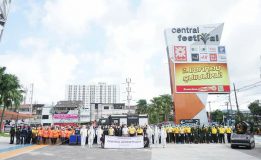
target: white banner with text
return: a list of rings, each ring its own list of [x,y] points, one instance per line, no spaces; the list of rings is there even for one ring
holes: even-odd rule
[[[144,145],[143,136],[129,137],[123,137],[111,136],[107,136],[106,134],[105,139],[104,149],[105,148],[144,148]]]

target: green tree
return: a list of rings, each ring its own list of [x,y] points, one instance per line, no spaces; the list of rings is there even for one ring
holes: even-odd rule
[[[139,100],[137,103],[137,108],[136,113],[139,114],[148,114],[149,119],[149,123],[152,124],[158,123],[169,120],[169,116],[173,108],[172,96],[168,94],[164,94],[157,97],[153,97],[150,101],[150,104],[147,104],[147,101],[144,99]]]
[[[15,106],[16,109],[19,106],[23,99],[23,94],[22,96],[23,91],[21,90],[21,86],[18,79],[15,75],[5,73],[6,68],[4,67],[0,67],[0,106],[3,106],[2,113],[1,117],[0,124],[2,124],[6,108],[10,107],[11,106]],[[2,128],[1,127],[0,132],[2,132]]]
[[[260,107],[258,101],[256,101],[251,103],[250,103],[248,107],[253,117],[253,119],[254,123],[258,124],[259,120],[259,119],[257,118],[261,116],[261,105]]]
[[[135,112],[137,113],[135,114],[148,114],[148,105],[146,100],[144,99],[140,99],[137,103],[137,108]]]
[[[169,120],[169,116],[173,108],[172,96],[168,94],[164,94],[166,95],[162,95],[160,96],[162,107],[162,112],[164,115],[164,120],[167,121]]]
[[[157,120],[157,123],[161,122],[161,120],[162,122],[164,118],[162,116],[162,112],[163,108],[162,103],[162,99],[159,97],[153,97],[153,99],[151,101],[151,107],[154,109],[151,109],[155,112],[152,114],[154,114]]]
[[[154,108],[152,104],[151,104],[149,105],[148,106],[148,112],[149,122],[150,124],[154,124],[158,122],[158,114],[155,107]]]
[[[211,112],[211,118],[212,122],[216,122],[221,123],[223,122],[223,118],[224,114],[222,111],[217,109],[218,110],[216,110],[213,112]]]

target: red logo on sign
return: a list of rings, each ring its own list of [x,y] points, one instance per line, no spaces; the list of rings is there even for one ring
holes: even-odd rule
[[[187,53],[186,46],[174,46],[174,50],[175,60],[178,61],[187,61]]]
[[[217,61],[217,54],[210,54],[210,61]]]

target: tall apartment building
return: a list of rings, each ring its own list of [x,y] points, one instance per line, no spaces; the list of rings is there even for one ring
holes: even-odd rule
[[[83,107],[86,109],[90,109],[91,103],[119,103],[120,99],[120,90],[119,86],[115,85],[108,85],[105,83],[98,83],[98,85],[70,85],[66,86],[66,100],[71,101],[82,101],[83,103]]]

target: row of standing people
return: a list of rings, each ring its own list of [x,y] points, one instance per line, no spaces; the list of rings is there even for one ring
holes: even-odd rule
[[[92,125],[87,127],[84,125],[81,127],[69,127],[71,126],[63,127],[53,127],[49,126],[45,127],[30,128],[29,126],[19,127],[16,129],[12,126],[10,133],[11,137],[10,142],[12,145],[14,142],[14,137],[16,137],[16,144],[25,144],[29,143],[36,144],[46,144],[50,142],[52,144],[56,144],[57,140],[64,144],[68,143],[71,135],[81,135],[81,143],[83,147],[87,141],[90,148],[95,140],[99,144],[103,144],[105,135],[114,136],[144,136],[145,139],[148,139],[149,144],[159,144],[159,142],[163,144],[163,148],[168,143],[225,143],[225,134],[227,134],[227,139],[230,143],[230,138],[232,131],[231,127],[216,126],[202,127],[177,126],[169,127],[148,126],[136,126],[132,125],[128,127],[125,125],[120,126],[118,125],[103,126],[93,127]]]

